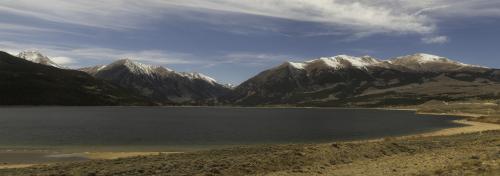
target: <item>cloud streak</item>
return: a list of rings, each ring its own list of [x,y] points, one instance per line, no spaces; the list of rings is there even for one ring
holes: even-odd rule
[[[426,43],[427,44],[443,44],[448,42],[449,41],[448,37],[444,36],[433,36],[431,37],[426,37],[422,38],[422,42]]]
[[[429,33],[433,31],[434,27],[425,16],[416,15],[403,11],[399,11],[388,6],[375,5],[356,1],[316,0],[265,0],[243,1],[215,0],[208,1],[202,0],[171,0],[164,3],[194,8],[247,14],[292,20],[321,23],[326,25],[346,27],[358,31],[396,32],[423,33]]]
[[[39,19],[59,23],[117,30],[128,30],[140,28],[149,21],[169,19],[163,17],[177,13],[181,13],[180,17],[190,18],[189,13],[195,11],[209,14],[231,13],[298,21],[318,23],[335,28],[349,29],[353,33],[375,34],[380,33],[408,33],[424,35],[433,35],[438,29],[437,19],[445,17],[476,16],[500,16],[500,3],[493,0],[423,0],[419,1],[409,0],[241,0],[237,1],[231,0],[144,0],[140,1],[130,0],[98,0],[90,1],[76,0],[72,1],[60,0],[42,0],[38,1],[24,0],[7,0],[0,2],[0,13],[10,14]],[[232,21],[211,19],[204,15],[199,15],[194,18],[205,18],[205,20],[217,23],[246,23],[249,21]]]

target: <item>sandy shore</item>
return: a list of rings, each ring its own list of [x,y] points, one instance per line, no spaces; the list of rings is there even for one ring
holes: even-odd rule
[[[500,125],[498,124],[487,123],[470,121],[466,120],[455,120],[454,123],[462,124],[467,126],[452,128],[448,128],[432,132],[416,135],[415,136],[423,137],[436,136],[446,136],[459,134],[463,134],[488,131],[499,130],[500,130]]]

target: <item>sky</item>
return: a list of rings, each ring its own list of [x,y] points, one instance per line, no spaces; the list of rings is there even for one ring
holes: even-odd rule
[[[36,0],[1,0],[0,5],[0,50],[14,54],[26,50],[36,50],[50,57],[57,63],[72,68],[78,68],[111,63],[116,59],[130,58],[146,64],[159,65],[181,72],[199,72],[210,76],[222,83],[230,83],[236,85],[262,71],[273,67],[287,61],[302,61],[343,54],[357,56],[369,55],[381,59],[386,59],[417,53],[430,53],[466,63],[500,68],[500,1],[496,0],[296,0],[103,0]]]

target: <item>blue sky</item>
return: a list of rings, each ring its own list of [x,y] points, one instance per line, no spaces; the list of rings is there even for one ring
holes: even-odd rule
[[[91,1],[79,0],[68,1],[64,0],[2,0],[0,4],[0,49],[15,54],[23,50],[38,50],[54,59],[58,63],[74,68],[110,63],[114,60],[122,58],[131,58],[147,64],[160,65],[179,71],[200,72],[208,75],[223,83],[238,84],[261,71],[286,61],[302,61],[324,56],[332,56],[342,54],[358,56],[368,55],[383,59],[420,52],[438,55],[467,63],[500,68],[500,5],[499,0],[295,0],[110,0],[95,0]]]

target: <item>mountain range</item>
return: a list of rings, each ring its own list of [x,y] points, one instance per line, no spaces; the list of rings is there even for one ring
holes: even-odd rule
[[[17,59],[16,66],[26,70],[33,69],[32,63],[28,64],[25,60],[37,63],[37,69],[64,71],[80,74],[104,84],[112,86],[127,94],[138,99],[136,104],[177,105],[228,105],[251,106],[283,105],[296,106],[321,106],[378,107],[410,105],[420,104],[432,100],[439,100],[446,101],[472,99],[500,99],[500,70],[462,63],[443,57],[421,53],[382,60],[368,56],[358,57],[343,55],[331,57],[324,57],[303,62],[287,62],[262,72],[233,88],[220,84],[214,79],[200,73],[191,73],[179,72],[160,66],[147,65],[130,59],[122,59],[106,65],[69,70],[53,62],[49,58],[38,52],[22,52],[16,57],[3,53],[1,57],[13,60]],[[17,103],[26,104],[35,104],[31,101],[24,100]],[[10,70],[10,74],[16,75],[17,70]],[[39,91],[39,95],[45,95],[44,91]],[[12,104],[7,101],[0,104]],[[17,90],[6,90],[13,93]],[[34,75],[28,79],[35,79]]]
[[[300,63],[289,62],[262,72],[256,76],[244,82],[235,89],[233,100],[236,104],[247,105],[285,104],[304,106],[367,106],[372,107],[410,105],[419,104],[431,100],[457,100],[475,98],[498,98],[500,85],[500,70],[465,64],[442,57],[428,54],[419,53],[385,60],[380,60],[369,56],[361,57],[356,57],[344,55],[320,58]]]

